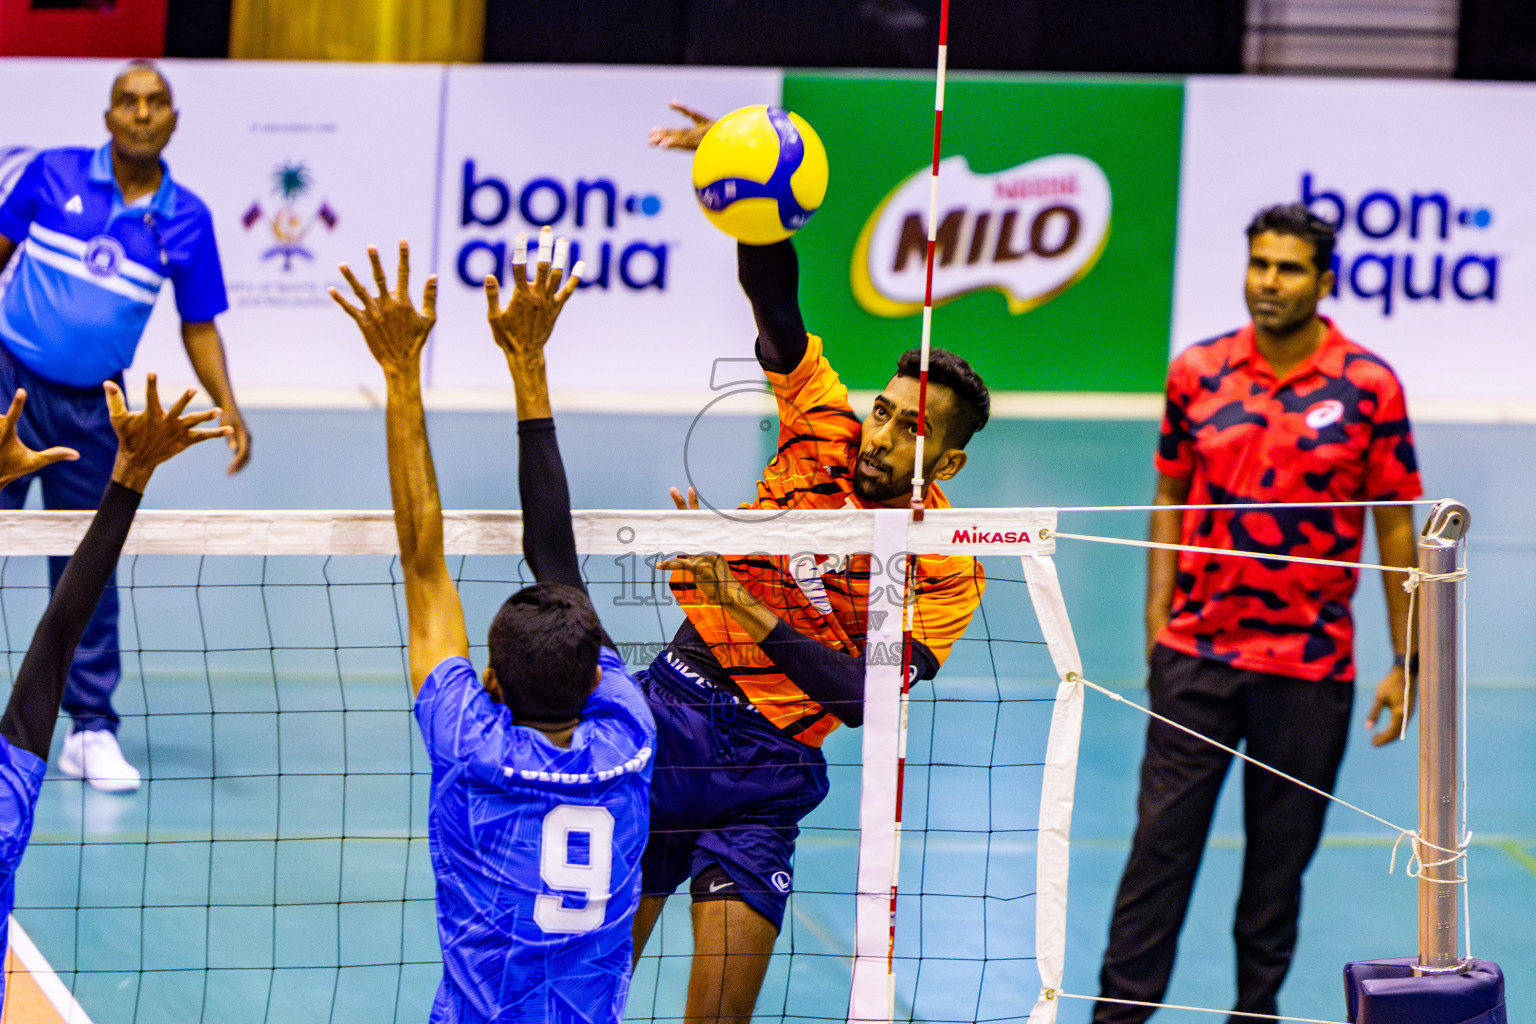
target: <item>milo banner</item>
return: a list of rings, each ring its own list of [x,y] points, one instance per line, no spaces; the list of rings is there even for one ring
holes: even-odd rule
[[[1179,82],[1049,82],[997,77],[953,76],[947,89],[934,280],[934,344],[964,354],[997,391],[1156,392],[1165,375],[1171,306],[1183,88]],[[783,103],[813,124],[827,147],[832,177],[823,207],[796,239],[802,266],[801,300],[809,327],[822,336],[851,387],[879,387],[888,379],[898,353],[919,343],[929,202],[933,91],[932,76],[785,75]]]

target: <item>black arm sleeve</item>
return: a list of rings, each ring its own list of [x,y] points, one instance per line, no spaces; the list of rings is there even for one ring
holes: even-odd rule
[[[757,356],[761,365],[771,372],[786,373],[798,366],[804,357],[807,346],[807,332],[798,303],[798,261],[792,242],[787,240],[770,245],[738,244],[738,269],[739,281],[751,304],[758,331]]]
[[[781,619],[760,646],[780,670],[806,694],[847,725],[857,727],[862,726],[866,662],[864,657],[855,657],[833,649],[810,637],[798,633]],[[914,641],[912,648],[912,665],[916,679],[931,679],[937,674],[938,661],[923,644]]]
[[[562,583],[586,590],[577,553],[571,516],[569,487],[558,446],[553,418],[519,420],[519,488],[523,519],[524,554],[537,582]],[[604,629],[602,640],[604,646],[618,650]]]
[[[518,425],[519,447],[519,488],[524,530],[523,542],[525,557],[537,581],[563,583],[585,589],[577,554],[571,517],[569,488],[557,442],[553,418],[521,420]]]
[[[79,641],[115,568],[142,497],[140,493],[113,481],[108,486],[97,512],[65,570],[38,625],[14,683],[10,700],[0,721],[0,736],[46,760],[66,680]]]

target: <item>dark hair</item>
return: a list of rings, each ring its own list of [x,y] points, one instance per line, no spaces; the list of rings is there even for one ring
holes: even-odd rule
[[[111,95],[115,96],[118,84],[128,75],[135,72],[144,71],[151,72],[157,76],[165,87],[167,94],[171,95],[171,85],[158,63],[152,60],[141,58],[137,58],[129,61],[121,67],[113,79],[111,89]]]
[[[603,628],[585,592],[571,585],[545,582],[532,585],[513,594],[498,611],[489,630],[489,659],[505,703],[518,718],[542,722],[561,722],[577,717],[591,692]]]
[[[944,425],[945,438],[951,447],[963,449],[973,435],[985,426],[990,416],[990,394],[986,385],[965,359],[948,350],[933,348],[930,352],[928,379],[931,384],[941,384],[950,390],[956,398],[956,419]],[[897,375],[914,379],[920,378],[921,349],[911,349],[900,355],[897,366]]]
[[[1299,203],[1274,205],[1258,212],[1245,231],[1250,244],[1258,235],[1266,232],[1293,236],[1308,242],[1313,246],[1313,262],[1319,273],[1331,270],[1337,231],[1337,226],[1311,212],[1306,205]]]

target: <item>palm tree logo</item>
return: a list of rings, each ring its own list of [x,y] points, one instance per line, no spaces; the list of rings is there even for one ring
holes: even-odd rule
[[[269,217],[265,216],[259,201],[255,201],[241,218],[247,231],[264,219],[271,230],[276,243],[262,255],[263,260],[282,257],[284,271],[290,271],[295,257],[312,260],[315,255],[303,245],[304,239],[318,221],[328,230],[334,230],[339,218],[327,202],[322,201],[314,213],[304,214],[301,202],[312,189],[314,182],[312,172],[304,162],[289,160],[278,165],[272,173],[272,193],[281,201]]]

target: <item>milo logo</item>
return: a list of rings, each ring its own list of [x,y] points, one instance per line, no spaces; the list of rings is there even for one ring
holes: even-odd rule
[[[933,291],[935,305],[981,290],[1001,291],[1014,316],[1036,308],[1068,289],[1091,270],[1107,245],[1112,204],[1109,181],[1097,163],[1080,155],[1062,154],[1040,158],[995,174],[974,174],[962,154],[941,161]],[[926,166],[901,182],[871,214],[854,249],[851,272],[853,290],[859,304],[872,315],[899,317],[919,313],[924,299],[930,179]]]

